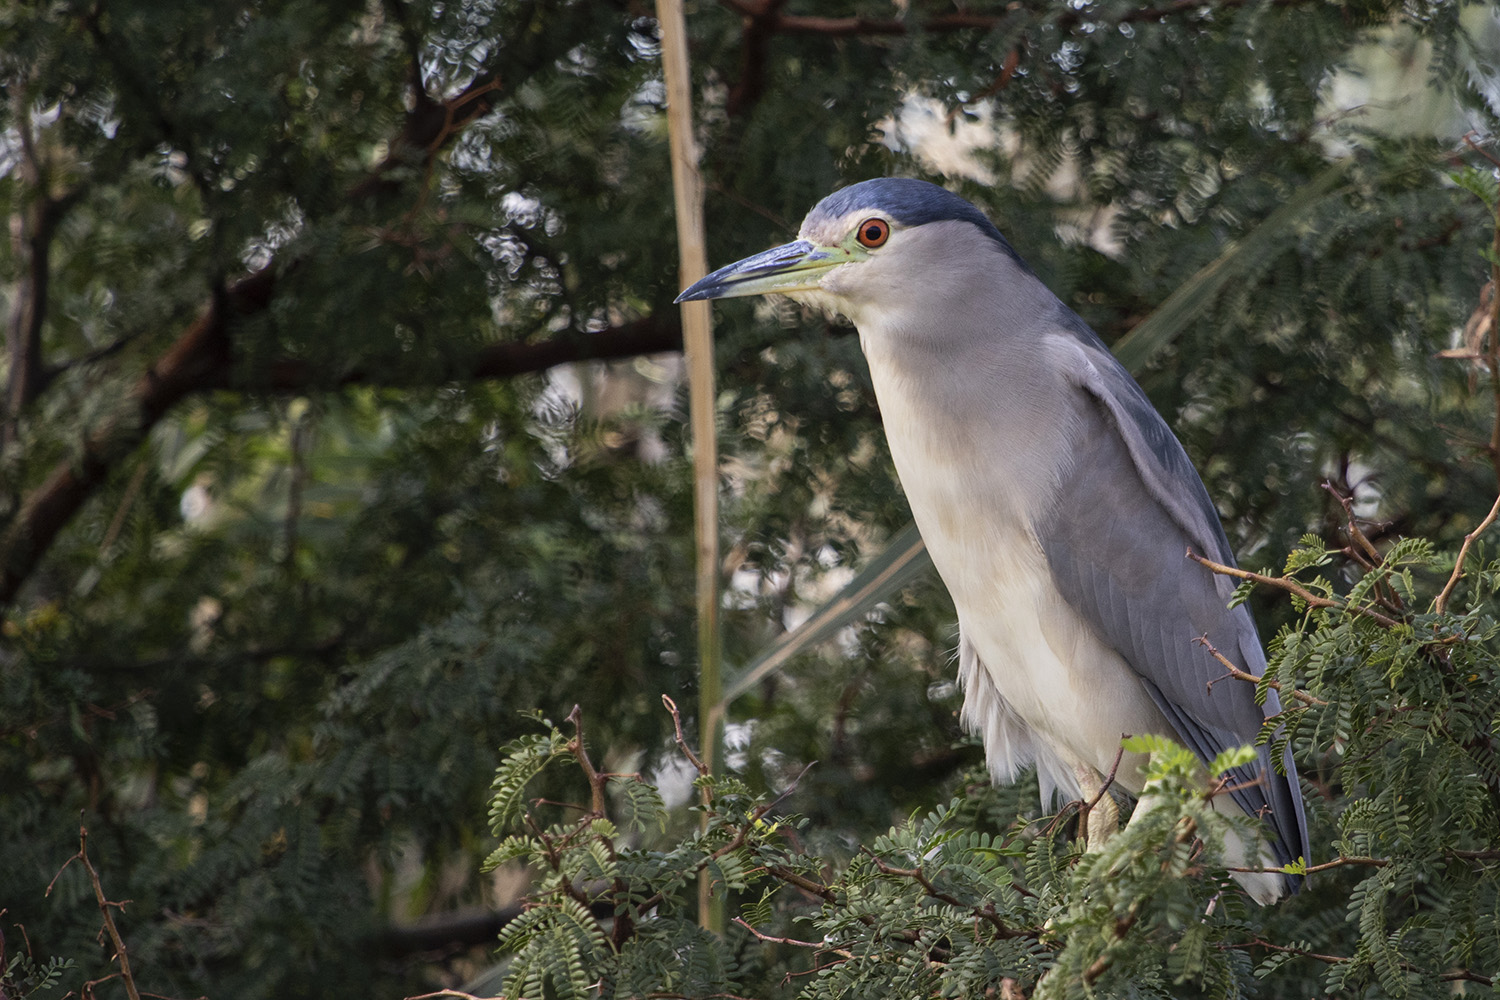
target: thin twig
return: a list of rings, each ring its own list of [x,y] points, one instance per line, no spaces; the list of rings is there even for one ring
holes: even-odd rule
[[[1450,577],[1435,603],[1434,609],[1437,614],[1444,614],[1448,600],[1462,575],[1463,567],[1472,542],[1493,523],[1500,512],[1500,495],[1483,521],[1465,536]]]
[[[1331,483],[1325,481],[1321,486],[1337,500],[1345,511],[1347,526],[1351,540],[1357,543],[1371,561],[1371,568],[1378,565],[1383,561],[1383,557],[1364,533],[1358,526],[1353,510],[1352,497],[1346,496]]]
[[[775,808],[795,791],[802,780],[812,767],[816,766],[819,762],[815,760],[809,762],[777,797],[770,802],[757,807],[755,811],[755,818],[758,820]]]
[[[606,805],[604,789],[608,779],[608,775],[602,775],[594,768],[585,747],[581,707],[576,703],[567,719],[575,727],[575,736],[568,746],[582,769],[590,785],[592,813],[600,818],[606,815]]]
[[[66,861],[49,884],[44,895],[49,896],[62,874],[73,861],[79,861],[84,867],[90,880],[98,907],[102,915],[104,928],[110,939],[120,966],[119,975],[123,982],[130,1000],[140,1000],[141,996],[134,980],[128,957],[128,949],[117,927],[111,911],[111,907],[123,910],[129,900],[114,902],[106,897],[99,874],[86,854],[88,832],[85,826],[80,825],[80,846],[78,852]]]
[[[1325,481],[1322,485],[1340,504],[1344,511],[1350,544],[1344,551],[1369,572],[1378,572],[1385,559],[1358,524],[1353,509],[1353,497],[1346,495],[1331,482]],[[1397,616],[1405,613],[1404,604],[1387,577],[1381,576],[1376,578],[1373,594],[1377,602]]]
[[[1237,792],[1266,785],[1265,777],[1259,777],[1246,781],[1236,783],[1232,781],[1232,771],[1219,777],[1205,795],[1205,799],[1209,800],[1225,794],[1233,794]]]
[[[1322,954],[1299,948],[1274,944],[1258,937],[1249,942],[1231,947],[1244,948],[1259,946],[1275,951],[1297,955],[1310,958],[1330,964],[1341,964],[1349,961],[1348,957],[1333,955]]]
[[[662,694],[662,701],[672,716],[674,722],[675,740],[679,748],[686,756],[701,776],[708,776],[709,770],[702,760],[692,750],[685,739],[683,732],[680,713],[675,701],[668,695]]]
[[[1487,359],[1491,380],[1491,388],[1495,406],[1495,413],[1488,450],[1489,456],[1500,480],[1500,203],[1494,207],[1494,234],[1492,239],[1491,284],[1496,291],[1491,297],[1491,310],[1487,344]],[[1480,148],[1472,138],[1472,133],[1464,137],[1468,145],[1495,164],[1496,158]]]
[[[1387,859],[1357,856],[1341,856],[1331,861],[1306,867],[1303,874],[1311,874],[1346,866],[1385,867],[1391,862]],[[1263,874],[1270,873],[1285,873],[1284,868],[1272,866],[1236,866],[1226,868],[1231,872]]]
[[[960,102],[950,109],[945,117],[945,124],[952,126],[959,113],[965,108],[994,96],[1006,88],[1016,73],[1019,65],[1020,51],[1018,47],[1012,47],[1008,53],[999,74],[991,84],[965,101]]]
[[[107,529],[99,549],[100,558],[106,557],[124,526],[126,518],[136,499],[151,465],[150,461],[143,458],[138,462],[118,507]]]
[[[778,937],[762,933],[740,917],[733,917],[732,923],[739,925],[763,942],[789,945],[818,950],[823,950],[849,958],[853,958],[852,953],[839,949],[830,948],[822,942],[812,942],[802,941],[786,937]]]
[[[1328,608],[1352,612],[1369,618],[1387,628],[1394,628],[1399,624],[1396,620],[1372,609],[1315,594],[1290,578],[1268,576],[1212,561],[1188,549],[1187,557],[1203,565],[1213,572],[1272,586],[1295,595],[1315,607]]]
[[[1245,671],[1228,659],[1213,645],[1205,634],[1196,638],[1194,641],[1204,646],[1208,651],[1228,672],[1228,676],[1259,686],[1264,678]],[[1277,680],[1267,680],[1268,685],[1279,692],[1288,694],[1307,705],[1328,705],[1326,701],[1311,695],[1300,689],[1294,688],[1288,693]],[[1206,686],[1211,690],[1213,684],[1222,677],[1207,682]]]
[[[1487,159],[1493,165],[1500,170],[1500,159],[1495,156],[1484,149],[1474,140],[1478,132],[1471,130],[1463,136],[1463,140],[1473,151]]]
[[[918,883],[927,895],[957,908],[969,910],[976,918],[992,925],[1000,938],[1035,937],[1034,932],[1016,929],[1008,925],[997,912],[991,902],[978,906],[966,903],[956,897],[937,888],[921,867],[910,869],[897,868],[886,863],[867,847],[861,846],[860,850],[870,858],[881,873],[910,879]]]

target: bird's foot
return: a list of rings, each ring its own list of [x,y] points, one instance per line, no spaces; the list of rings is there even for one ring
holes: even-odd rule
[[[1099,850],[1119,828],[1119,813],[1118,804],[1108,792],[1102,775],[1095,769],[1086,765],[1077,765],[1074,769],[1083,797],[1083,808],[1079,831],[1089,850]]]

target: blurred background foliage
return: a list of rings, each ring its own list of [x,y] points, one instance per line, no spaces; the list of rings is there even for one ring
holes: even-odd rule
[[[171,996],[359,997],[461,984],[484,966],[522,877],[478,870],[492,847],[484,805],[502,744],[534,729],[524,715],[583,706],[595,759],[660,779],[678,830],[694,821],[661,693],[690,704],[695,685],[690,465],[675,313],[676,253],[654,8],[634,1],[13,0],[0,6],[0,195],[11,231],[0,252],[6,386],[0,453],[0,904],[9,953],[75,959],[59,990],[108,973],[92,889],[77,865],[44,894],[85,827],[144,989]],[[1202,471],[1244,563],[1274,567],[1309,532],[1336,553],[1349,544],[1335,491],[1351,498],[1376,546],[1414,535],[1451,549],[1488,509],[1497,488],[1489,375],[1472,358],[1487,331],[1500,28],[1485,4],[1281,1],[1204,3],[701,0],[688,6],[712,261],[723,264],[789,237],[806,209],[838,185],[880,174],[918,175],[948,184],[986,209],[1053,289],[1113,342],[1157,322],[1135,371]],[[853,329],[780,303],[728,303],[718,313],[726,662],[742,665],[827,599],[907,521]],[[779,793],[814,760],[784,807],[807,818],[803,846],[842,860],[898,820],[974,787],[980,753],[957,730],[951,605],[927,577],[731,706],[729,766],[750,790]],[[1292,904],[1280,933],[1306,935],[1346,902],[1334,880]],[[1267,638],[1295,612],[1258,595]],[[1314,810],[1329,845],[1332,805]]]

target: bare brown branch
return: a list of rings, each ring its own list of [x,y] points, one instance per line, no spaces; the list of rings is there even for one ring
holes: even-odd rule
[[[1437,614],[1444,614],[1447,603],[1462,576],[1464,564],[1472,543],[1487,529],[1493,524],[1500,511],[1500,495],[1497,499],[1484,519],[1473,530],[1466,534],[1455,562],[1454,568],[1447,582],[1435,602],[1434,609]]]
[[[569,742],[568,748],[573,754],[590,785],[592,814],[599,817],[606,816],[605,788],[609,778],[609,774],[602,774],[596,770],[590,759],[585,746],[581,705],[575,704],[567,719],[575,727],[575,738]]]
[[[1361,529],[1354,513],[1352,496],[1330,482],[1323,482],[1322,487],[1340,503],[1345,515],[1345,530],[1349,540],[1343,551],[1367,572],[1377,571],[1383,563],[1383,557],[1365,532]],[[1406,609],[1399,595],[1391,584],[1388,578],[1377,578],[1372,591],[1375,600],[1394,615],[1403,615]]]
[[[673,718],[675,734],[675,740],[679,748],[701,776],[707,776],[709,772],[708,768],[691,748],[684,737],[679,709],[675,702],[670,696],[662,694],[662,701]]]
[[[1482,351],[1490,377],[1491,392],[1493,397],[1494,415],[1487,453],[1500,481],[1500,203],[1493,207],[1493,234],[1491,244],[1492,258],[1490,280],[1489,313],[1486,333]],[[1477,142],[1474,133],[1470,132],[1463,137],[1470,149],[1487,159],[1491,164],[1500,165],[1500,161]]]
[[[1215,562],[1188,550],[1186,556],[1214,572],[1271,586],[1295,595],[1314,607],[1346,610],[1369,618],[1387,628],[1396,627],[1397,621],[1373,609],[1347,603],[1315,594],[1289,577],[1274,577]]]
[[[740,926],[763,942],[782,944],[817,950],[826,950],[847,958],[853,958],[852,953],[838,949],[830,949],[822,942],[812,942],[802,941],[785,937],[778,937],[765,934],[761,932],[740,917],[733,917],[732,922]]]
[[[1295,947],[1285,946],[1272,943],[1260,938],[1256,938],[1251,941],[1234,947],[1240,948],[1263,947],[1274,951],[1293,954],[1314,959],[1329,964],[1339,964],[1349,961],[1348,957],[1318,953]]]
[[[74,457],[59,462],[43,482],[23,498],[18,513],[0,540],[0,606],[10,603],[61,530],[122,459],[133,451],[171,407],[192,392],[226,385],[228,373],[226,317],[237,301],[264,304],[273,283],[269,272],[263,271],[214,296],[213,302],[166,353],[149,367],[112,418],[85,434]]]
[[[1390,863],[1387,859],[1357,856],[1341,856],[1331,861],[1306,867],[1303,874],[1312,874],[1345,866],[1385,867]],[[1231,872],[1250,873],[1279,873],[1284,870],[1279,867],[1251,866],[1236,866],[1225,869]]]
[[[940,34],[968,30],[992,31],[1016,20],[1015,5],[1000,14],[982,14],[962,10],[920,18],[881,18],[783,13],[786,0],[720,0],[722,6],[742,16],[744,23],[739,76],[729,93],[725,108],[731,118],[745,115],[763,95],[770,40],[777,35],[817,35],[829,38],[873,38],[901,36],[915,32]],[[1219,0],[1213,4],[1200,0],[1179,0],[1162,6],[1137,8],[1111,19],[1113,24],[1150,22],[1206,11],[1228,11],[1245,5],[1251,0]],[[1051,10],[1044,7],[1036,20],[1064,31],[1075,29],[1085,21],[1083,11],[1061,6]],[[1009,84],[1019,66],[1020,48],[1011,48],[996,79],[978,96],[992,96]],[[1272,6],[1297,6],[1310,0],[1272,0]]]
[[[59,533],[120,462],[144,440],[151,429],[174,406],[192,394],[231,386],[232,363],[226,336],[225,316],[260,312],[269,303],[276,279],[268,269],[236,283],[147,371],[118,412],[120,417],[90,431],[81,443],[79,457],[59,462],[45,481],[23,498],[20,511],[0,540],[0,607],[10,603]],[[609,359],[681,349],[681,327],[670,317],[635,320],[611,331],[533,343],[494,344],[479,352],[467,368],[449,373],[448,379],[462,381],[516,377],[578,360]],[[302,361],[284,361],[271,366],[267,388],[280,392],[303,392],[354,384],[408,387],[433,382],[398,369],[379,376],[356,370],[331,379]]]
[[[6,331],[6,348],[9,372],[6,389],[4,433],[0,435],[0,445],[8,445],[16,438],[21,414],[42,391],[49,377],[42,355],[42,333],[46,320],[51,271],[51,248],[54,235],[68,208],[81,197],[82,188],[55,195],[44,153],[40,149],[31,114],[33,96],[23,84],[12,87],[12,109],[20,151],[14,174],[21,184],[17,207],[9,222],[13,258],[21,264],[21,276],[11,301],[12,311]]]
[[[111,910],[115,908],[122,910],[129,901],[112,901],[107,898],[98,872],[87,855],[88,829],[80,825],[80,846],[78,852],[65,862],[48,886],[45,895],[50,896],[58,878],[75,861],[79,861],[87,872],[103,922],[104,929],[110,940],[120,967],[118,975],[122,980],[130,1000],[140,1000],[141,994],[137,988],[129,962],[128,949],[118,929]]]
[[[1261,683],[1263,678],[1242,670],[1220,652],[1209,640],[1206,634],[1193,640],[1205,647],[1212,656],[1226,669],[1229,677],[1257,685]],[[1288,693],[1306,705],[1327,705],[1326,701],[1315,697],[1304,691],[1295,688],[1287,693],[1278,681],[1270,680],[1268,685],[1283,694]],[[1215,681],[1211,680],[1206,684],[1210,689]]]

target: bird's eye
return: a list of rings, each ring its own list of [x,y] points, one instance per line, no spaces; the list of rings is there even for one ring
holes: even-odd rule
[[[878,218],[869,218],[861,223],[856,231],[856,239],[862,246],[872,249],[877,248],[885,244],[890,235],[890,226],[885,220]]]

